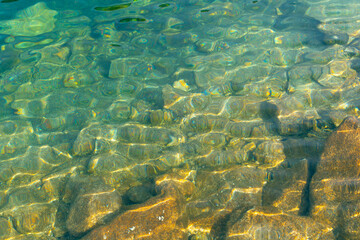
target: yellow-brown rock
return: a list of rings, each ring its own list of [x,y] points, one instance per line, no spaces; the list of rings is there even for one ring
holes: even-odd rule
[[[338,237],[342,239],[358,239],[360,232],[360,196],[360,179],[359,175],[360,171],[360,160],[359,156],[360,142],[360,123],[358,119],[354,117],[348,117],[342,123],[335,132],[330,135],[325,144],[324,150],[319,163],[315,174],[312,179],[310,187],[310,194],[313,205],[311,215],[317,220],[331,225],[336,228],[339,235]]]
[[[15,230],[13,228],[11,221],[9,219],[2,217],[0,217],[0,239],[6,239],[10,237]]]
[[[255,151],[254,150],[254,155],[257,161],[263,165],[271,167],[274,167],[280,164],[284,161],[286,157],[284,153],[284,147],[282,142],[278,141],[264,141],[258,145]]]
[[[169,195],[171,191],[172,194],[177,194],[176,190],[177,192],[178,190],[181,195],[182,196],[187,197],[191,195],[194,191],[195,187],[194,183],[184,178],[190,173],[188,171],[184,171],[176,173],[163,175],[156,178],[156,191],[159,193],[163,192],[165,194]]]
[[[19,208],[12,217],[13,217],[13,222],[15,229],[19,232],[24,234],[38,232],[50,232],[53,227],[55,221],[56,213],[56,204],[35,204]]]
[[[66,223],[67,228],[71,235],[78,236],[93,228],[98,224],[106,217],[120,209],[122,201],[119,193],[113,188],[105,184],[99,178],[82,177],[69,180],[63,201],[71,200],[72,204],[70,209]]]
[[[358,158],[360,145],[360,141],[358,139],[360,135],[360,123],[358,119],[354,117],[347,117],[342,123],[336,131],[327,139],[321,159],[318,166],[317,172],[315,175],[315,181],[321,175],[325,173],[327,174],[325,175],[334,178],[352,178],[359,174],[360,164],[360,159]]]
[[[316,240],[330,240],[335,239],[331,227],[318,223],[308,217],[302,217],[284,213],[273,207],[256,207],[246,212],[243,217],[237,220],[233,221],[233,224],[229,228],[226,240],[257,240],[272,239],[277,240],[292,239],[305,240],[309,239]],[[236,216],[236,211],[233,215]]]
[[[169,239],[173,240],[180,239],[186,239],[186,235],[178,223],[182,213],[183,205],[184,200],[182,194],[186,194],[192,191],[192,183],[177,176],[171,174],[159,177],[156,181],[156,189],[159,195],[150,199],[144,203],[137,205],[135,209],[129,210],[113,219],[108,225],[102,226],[94,230],[81,239],[86,240],[101,239],[116,240],[145,239],[150,240]]]
[[[191,199],[186,205],[186,215],[189,219],[188,231],[193,234],[207,234],[211,232],[216,236],[219,236],[218,232],[213,232],[213,229],[220,227],[225,221],[226,215],[237,209],[247,209],[261,204],[262,198],[262,189],[266,181],[266,171],[263,169],[247,166],[235,166],[231,168],[221,171],[215,171],[211,172],[207,171],[198,172],[195,181],[197,187]]]

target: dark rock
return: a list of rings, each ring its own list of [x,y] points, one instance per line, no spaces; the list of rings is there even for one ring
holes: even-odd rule
[[[343,33],[338,33],[340,34],[327,34],[325,35],[323,40],[325,44],[330,45],[334,45],[336,44],[343,45],[347,43],[349,39],[349,36],[347,34]]]
[[[161,88],[144,88],[137,94],[136,98],[139,99],[143,100],[151,104],[151,106],[155,109],[161,109],[164,107],[164,103],[163,94]]]
[[[123,30],[121,31],[128,30],[134,30],[139,28],[142,26],[147,26],[147,23],[149,23],[149,20],[145,19],[144,17],[138,16],[135,16],[131,17],[126,17],[119,19],[114,22],[114,27],[115,25],[116,30]]]
[[[318,31],[317,28],[318,26],[321,22],[311,17],[306,16],[298,14],[291,14],[289,15],[282,15],[277,18],[275,22],[273,27],[277,30],[286,31],[309,31],[313,30],[314,31]]]
[[[284,152],[286,156],[286,158],[295,159],[299,159],[316,157],[320,157],[321,154],[323,150],[325,139],[313,138],[288,138],[283,141],[284,148]]]
[[[145,184],[147,185],[136,186],[131,188],[126,192],[125,196],[130,202],[131,203],[143,203],[154,195],[154,190],[152,185],[150,184]]]
[[[298,14],[305,14],[306,10],[310,7],[307,3],[301,2],[300,2],[297,0],[288,0],[279,7],[280,12],[285,15],[297,13]]]
[[[360,56],[360,38],[356,38],[352,40],[345,49],[345,53],[350,57],[352,57],[356,56],[356,57]]]
[[[359,73],[360,71],[360,59],[356,58],[352,60],[351,63],[351,68],[355,70],[355,71]]]
[[[17,64],[19,60],[17,56],[18,56],[18,54],[15,50],[8,48],[7,47],[5,51],[2,51],[0,63],[0,73],[2,73],[7,70],[11,69],[13,67]],[[5,44],[4,46],[6,46]]]
[[[320,47],[326,45],[342,44],[346,44],[348,40],[348,34],[332,34],[321,31],[318,27],[322,22],[312,17],[306,15],[306,11],[310,6],[307,4],[299,2],[295,0],[291,0],[287,1],[278,8],[278,16],[275,21],[273,27],[275,30],[282,31],[297,32],[301,33],[305,37],[302,41],[302,43],[311,47]]]
[[[309,174],[308,169],[308,159],[302,159],[300,160],[296,159],[290,159],[292,160],[287,160],[275,168],[268,171],[268,182],[264,187],[262,193],[262,205],[267,206],[271,205],[276,207],[286,213],[298,214],[301,207],[302,199],[307,182]]]

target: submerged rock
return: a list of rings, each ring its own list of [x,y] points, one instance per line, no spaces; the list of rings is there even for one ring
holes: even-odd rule
[[[15,231],[12,226],[12,222],[8,219],[3,217],[0,217],[0,239],[5,239],[11,236]]]
[[[262,191],[262,206],[274,206],[286,213],[299,214],[303,213],[306,202],[302,202],[308,199],[303,199],[303,196],[307,182],[309,174],[308,167],[308,159],[302,159],[300,160],[289,160],[285,161],[281,164],[275,168],[268,171],[268,182],[264,187]]]
[[[309,14],[309,8],[324,4],[307,4],[297,0],[271,1],[267,0],[221,1],[182,0],[180,4],[139,1],[91,8],[103,12],[92,20],[84,16],[84,7],[58,12],[51,10],[42,2],[19,12],[15,19],[0,22],[0,39],[3,43],[0,54],[0,238],[31,239],[79,238],[88,239],[225,239],[333,239],[332,228],[336,229],[339,238],[355,240],[360,233],[359,168],[356,149],[360,148],[358,128],[342,127],[331,137],[310,187],[310,182],[321,154],[325,137],[349,114],[357,114],[360,107],[359,93],[360,49],[359,33],[329,30],[320,26],[326,19]],[[331,8],[334,14],[347,13],[335,4]],[[172,173],[186,172],[179,178]],[[353,41],[347,45],[348,37],[351,33]],[[53,40],[57,29],[59,40]]]
[[[46,232],[49,234],[53,225],[55,221],[56,215],[56,206],[53,204],[35,204],[27,206],[19,208],[13,216],[13,221],[15,229],[19,232],[23,234],[33,233],[40,232]]]
[[[93,228],[93,227],[102,222],[106,217],[120,209],[122,203],[120,195],[115,189],[103,183],[100,179],[91,177],[84,177],[80,178],[71,179],[67,186],[65,198],[65,202],[71,200],[72,203],[66,223],[68,229],[71,235],[77,236],[82,234]]]
[[[319,47],[327,45],[342,44],[346,44],[349,38],[347,34],[334,34],[323,31],[319,28],[322,22],[316,19],[305,14],[309,6],[296,0],[292,0],[286,2],[278,8],[278,16],[273,26],[274,29],[280,31],[298,32],[304,37],[302,40],[302,44],[312,47]]]
[[[262,188],[266,182],[266,171],[255,167],[241,166],[236,166],[225,170],[212,172],[197,170],[195,178],[196,188],[190,200],[186,205],[186,215],[189,219],[189,232],[198,235],[211,232],[227,223],[224,217],[236,209],[248,209],[261,204],[262,192]],[[214,235],[219,236],[218,232]]]
[[[284,213],[273,207],[257,207],[248,211],[243,215],[240,211],[234,212],[230,218],[234,218],[229,221],[228,232],[226,239],[229,240],[238,240],[251,239],[255,240],[272,239],[307,239],[328,240],[335,239],[332,229],[328,226],[317,222],[309,218]],[[236,219],[240,214],[240,218]]]
[[[7,34],[17,36],[36,36],[44,33],[51,32],[55,28],[55,24],[56,20],[53,16],[57,15],[57,11],[49,9],[44,2],[40,2],[32,6],[19,12],[18,13],[15,19],[3,21],[0,21],[0,34]]]
[[[152,185],[150,184],[145,184],[147,185],[136,186],[129,189],[126,193],[126,197],[130,202],[131,203],[142,203],[144,202],[153,196],[154,190]]]
[[[360,146],[360,123],[358,119],[354,117],[348,117],[342,123],[335,132],[330,135],[325,144],[323,153],[317,167],[317,171],[311,181],[310,188],[313,206],[311,214],[316,220],[322,221],[331,225],[338,230],[339,238],[344,239],[357,239],[360,233],[359,228],[353,226],[359,226],[360,222],[359,214],[360,210],[359,192],[360,184],[359,172],[360,170],[359,158],[358,158]]]
[[[3,72],[8,70],[15,66],[18,62],[18,56],[19,56],[18,52],[11,48],[7,47],[0,51],[1,55],[0,66],[0,73],[4,73]],[[5,90],[7,90],[3,85],[2,83],[1,86],[2,84],[1,91],[3,87]],[[2,79],[1,83],[3,81]]]
[[[283,143],[279,141],[264,141],[258,145],[254,152],[255,159],[262,165],[273,167],[277,166],[285,160],[286,156],[285,156]]]
[[[28,146],[35,143],[36,141],[33,128],[30,122],[21,120],[16,120],[10,121],[4,121],[0,123],[0,159],[5,159],[11,156],[19,155],[21,153],[25,152]],[[1,164],[10,165],[14,164],[8,161],[6,162],[1,162]],[[4,167],[0,168],[0,172],[4,170]],[[0,176],[0,179],[2,179],[2,176]]]
[[[170,176],[164,176],[156,181],[156,189],[159,196],[150,199],[144,203],[136,206],[137,208],[127,211],[113,219],[109,224],[98,228],[94,230],[84,237],[81,240],[94,239],[137,239],[141,238],[146,239],[186,239],[185,233],[182,230],[178,225],[177,222],[180,218],[183,206],[183,198],[181,192],[188,184],[192,185],[189,181],[185,180],[180,181]]]

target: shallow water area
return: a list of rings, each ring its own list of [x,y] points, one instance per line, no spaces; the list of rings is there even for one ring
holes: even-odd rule
[[[56,239],[60,240],[93,239],[182,239],[197,240],[224,239],[228,240],[307,239],[358,239],[360,235],[359,161],[358,156],[360,129],[359,113],[360,101],[360,26],[360,3],[354,0],[344,2],[339,0],[314,1],[300,0],[259,1],[185,0],[168,1],[158,0],[109,1],[82,0],[44,1],[2,0],[0,4],[0,239]]]

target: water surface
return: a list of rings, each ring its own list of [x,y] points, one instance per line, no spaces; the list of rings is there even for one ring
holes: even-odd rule
[[[290,221],[300,221],[302,226],[318,224],[338,239],[356,239],[357,230],[351,231],[345,226],[327,223],[331,216],[319,217],[314,210],[318,204],[311,197],[311,182],[328,136],[349,116],[358,116],[359,88],[359,38],[360,4],[354,0],[344,2],[339,0],[317,1],[294,0],[268,1],[232,1],[192,0],[162,1],[151,0],[121,1],[39,1],[1,0],[0,5],[0,216],[0,239],[79,239],[90,231],[124,213],[161,195],[156,189],[158,178],[172,173],[194,185],[192,193],[184,196],[182,233],[189,239],[249,239],[231,232],[231,226],[238,226],[231,213],[242,208],[241,216],[255,207],[271,207],[298,220],[283,220],[293,228]],[[115,191],[118,195],[109,197],[109,216],[103,218],[95,204],[87,210],[77,208],[81,194],[99,194],[103,191]],[[269,225],[265,230],[254,226],[255,232],[251,239],[273,239],[271,234],[287,236]],[[73,214],[98,216],[93,223],[79,222]]]

